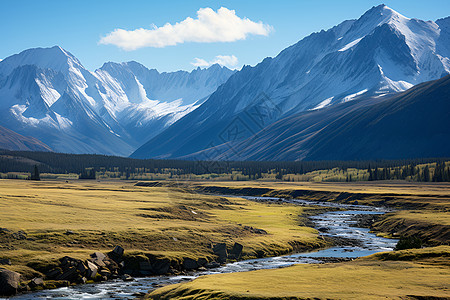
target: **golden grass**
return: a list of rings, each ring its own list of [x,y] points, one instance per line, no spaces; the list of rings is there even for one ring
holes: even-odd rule
[[[436,265],[420,260],[412,261],[380,260],[382,253],[347,263],[315,265],[297,265],[286,268],[274,270],[262,270],[249,272],[204,276],[188,283],[167,286],[150,293],[149,299],[298,299],[412,299],[416,297],[439,297],[446,298],[450,297],[450,287],[448,279],[450,278],[450,268],[445,265]],[[448,260],[450,253],[450,246],[443,246],[434,249],[414,250],[415,256],[419,257],[422,252],[432,253],[436,253]]]
[[[399,211],[394,214],[395,218],[402,219],[418,223],[421,222],[432,224],[438,224],[443,225],[450,226],[450,217],[448,212],[441,211],[419,210],[409,210],[407,211]]]
[[[413,235],[419,237],[429,245],[449,244],[450,238],[450,215],[448,211],[430,210],[401,210],[386,214],[380,221],[373,224],[373,229],[378,235],[388,237],[411,236]]]
[[[383,181],[361,182],[300,182],[246,181],[239,182],[237,181],[219,181],[215,182],[207,181],[201,181],[194,184],[210,186],[218,186],[240,188],[246,187],[265,188],[280,190],[291,190],[295,189],[316,191],[333,192],[369,193],[376,194],[397,194],[427,196],[434,195],[438,195],[450,197],[450,183],[446,183],[442,182],[438,183],[413,182],[401,181]]]
[[[264,270],[252,272],[206,276],[185,284],[170,286],[151,292],[150,297],[156,299],[310,299],[412,299],[428,296],[449,298],[450,294],[448,280],[450,273],[448,259],[450,252],[450,246],[441,246],[434,248],[407,250],[380,254],[348,263],[317,265],[300,265],[278,270]],[[264,194],[274,196],[301,194],[300,198],[315,200],[333,201],[337,198],[344,202],[357,200],[359,204],[378,205],[386,204],[409,210],[400,210],[389,214],[375,225],[375,229],[388,236],[416,234],[430,242],[447,244],[450,221],[450,185],[446,183],[425,183],[385,182],[320,183],[248,182],[207,182],[195,183],[198,189],[205,187],[223,187],[230,188],[239,193],[242,188],[254,188],[269,189]]]
[[[301,225],[301,216],[307,209],[289,205],[270,205],[257,203],[238,198],[228,198],[188,193],[180,189],[161,187],[135,187],[134,182],[112,181],[69,181],[43,181],[39,182],[12,180],[0,180],[0,196],[1,226],[15,232],[23,230],[31,240],[16,240],[9,234],[0,234],[0,258],[10,258],[15,266],[30,266],[50,264],[58,258],[67,255],[79,258],[87,258],[88,254],[98,250],[109,251],[115,245],[121,245],[128,251],[145,251],[169,257],[212,257],[212,252],[208,247],[211,242],[226,242],[231,245],[237,241],[244,245],[244,256],[253,257],[261,254],[272,255],[291,252],[295,247],[315,248],[324,246],[325,242],[319,238],[315,230]],[[264,229],[269,234],[258,234],[251,231],[249,227]]]
[[[325,201],[337,201],[343,203],[354,203],[356,200],[358,204],[394,207],[400,209],[420,209],[437,210],[445,212],[450,212],[450,183],[422,183],[398,181],[356,182],[335,182],[331,183],[295,182],[273,182],[249,181],[247,182],[193,182],[189,184],[197,190],[215,193],[223,193],[233,194],[250,193],[261,196],[282,197],[290,197],[308,200]]]
[[[247,193],[276,197],[291,197],[309,200],[332,201],[370,205],[395,207],[398,211],[383,216],[383,220],[374,224],[373,230],[383,236],[390,237],[404,235],[417,235],[424,240],[426,244],[431,245],[448,244],[450,237],[450,183],[417,183],[398,181],[360,182],[340,183],[272,182],[259,182],[200,182],[192,183],[196,189],[211,192],[219,191],[223,193],[230,193],[234,194]]]

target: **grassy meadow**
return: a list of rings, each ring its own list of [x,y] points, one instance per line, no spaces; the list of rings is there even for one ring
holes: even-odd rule
[[[243,256],[247,258],[282,254],[301,249],[309,249],[324,247],[327,243],[318,237],[317,231],[304,225],[304,214],[312,213],[313,208],[305,208],[289,205],[261,204],[238,198],[229,198],[192,193],[183,189],[166,187],[135,187],[135,182],[74,180],[65,181],[49,180],[40,181],[0,180],[0,209],[1,213],[0,226],[0,259],[9,258],[12,262],[12,266],[4,266],[22,273],[27,278],[39,275],[39,271],[53,264],[57,259],[66,255],[84,260],[94,251],[110,251],[116,245],[122,246],[128,254],[148,253],[173,259],[188,257],[196,258],[203,257],[212,259],[211,243],[224,242],[231,245],[236,241],[244,245]],[[266,234],[255,233],[253,228],[262,229]],[[24,238],[13,237],[21,232]]]
[[[312,264],[300,265],[274,270],[260,270],[251,272],[223,274],[204,276],[187,283],[167,286],[154,291],[148,295],[149,299],[270,299],[418,299],[448,299],[450,295],[450,287],[449,283],[450,273],[449,259],[450,255],[450,246],[442,246],[429,249],[421,249],[397,251],[395,256],[382,253],[377,254],[350,262],[330,264]]]
[[[323,298],[370,299],[420,299],[427,296],[446,298],[450,297],[448,281],[449,274],[450,183],[416,183],[401,181],[324,183],[304,182],[225,181],[221,182],[202,181],[186,182],[160,181],[153,186],[136,186],[136,181],[112,180],[47,180],[33,181],[5,179],[0,181],[0,259],[10,258],[12,265],[1,266],[21,273],[24,279],[30,279],[55,266],[58,259],[66,255],[84,260],[94,251],[110,251],[116,244],[125,248],[125,254],[132,257],[147,254],[172,260],[181,260],[185,257],[215,259],[210,244],[224,242],[231,246],[236,242],[244,244],[243,258],[271,256],[329,246],[330,243],[320,238],[316,230],[307,226],[307,216],[318,212],[318,208],[253,202],[242,198],[211,195],[243,194],[301,198],[305,199],[374,205],[386,205],[397,209],[372,225],[376,232],[387,237],[414,234],[423,239],[426,245],[437,247],[414,250],[405,250],[375,255],[350,262],[315,265],[298,265],[283,269],[205,276],[188,283],[160,288],[147,296],[153,299],[287,299]]]
[[[255,195],[294,197],[312,200],[333,201],[371,205],[386,205],[397,209],[387,214],[380,220],[373,224],[373,228],[379,235],[394,237],[414,235],[420,237],[428,246],[441,245],[436,247],[381,253],[349,262],[334,264],[312,265],[301,265],[275,270],[262,270],[251,272],[205,276],[188,283],[164,287],[149,294],[149,299],[324,299],[450,299],[450,266],[449,262],[450,252],[450,185],[446,183],[416,183],[400,181],[384,181],[380,182],[327,183],[283,182],[209,182],[195,183],[195,189],[203,191],[219,191],[237,194],[245,192]]]

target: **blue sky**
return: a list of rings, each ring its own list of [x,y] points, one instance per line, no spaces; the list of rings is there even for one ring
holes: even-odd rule
[[[450,15],[450,0],[402,0],[384,1],[358,0],[324,0],[232,1],[219,1],[171,0],[164,1],[142,0],[125,1],[103,0],[77,1],[47,0],[34,1],[14,0],[2,0],[0,12],[0,59],[29,48],[59,45],[72,53],[90,70],[98,69],[106,61],[118,62],[135,60],[150,68],[155,68],[160,71],[191,70],[196,67],[192,64],[202,65],[219,60],[239,68],[244,64],[255,65],[267,56],[275,56],[283,49],[315,31],[329,28],[347,19],[357,18],[373,6],[384,3],[405,16],[428,20],[434,20]],[[147,46],[134,50],[124,49],[115,45],[121,37],[113,36],[103,44],[98,42],[118,28],[131,31],[141,28],[151,31],[153,23],[158,28],[167,23],[174,24],[182,21],[189,17],[196,20],[200,8],[211,8],[207,11],[214,17],[220,7],[235,11],[237,21],[247,18],[247,22],[240,27],[245,32],[232,32],[230,37],[225,34],[218,35],[215,40],[209,36],[205,37],[201,32],[206,27],[191,27],[187,31],[181,26],[176,31],[181,40],[170,46],[167,37],[161,37],[165,28],[159,32],[152,32]],[[155,47],[155,38],[159,45],[165,47]],[[129,43],[126,38],[122,45]],[[125,37],[132,36],[125,32]],[[188,37],[193,34],[197,37]]]

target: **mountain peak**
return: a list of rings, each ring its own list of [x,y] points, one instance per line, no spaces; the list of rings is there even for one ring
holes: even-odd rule
[[[386,23],[393,19],[409,19],[396,11],[389,7],[384,4],[380,4],[382,5],[375,6],[370,9],[365,13],[361,16],[360,20],[364,20],[366,22],[370,20],[374,21],[381,25],[382,23]]]
[[[384,13],[395,14],[400,14],[394,10],[386,5],[385,4],[381,4],[377,6],[374,6],[365,13],[380,14]]]
[[[213,64],[206,69],[209,70],[213,71],[217,70],[221,70],[223,68],[227,68],[224,66],[219,65],[221,64],[215,63]]]
[[[55,46],[47,48],[34,48],[28,49],[4,59],[0,67],[0,73],[4,74],[8,74],[15,68],[26,65],[33,65],[42,69],[52,69],[52,70],[65,73],[68,69],[73,67],[80,68],[84,68],[78,59],[69,52],[58,46]]]

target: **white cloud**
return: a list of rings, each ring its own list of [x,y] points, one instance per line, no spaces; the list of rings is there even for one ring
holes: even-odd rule
[[[247,18],[241,18],[237,16],[234,10],[230,10],[222,6],[217,12],[210,8],[202,8],[197,11],[197,20],[189,17],[182,21],[174,24],[166,23],[164,26],[158,27],[153,24],[151,29],[147,29],[141,28],[129,31],[122,29],[116,29],[100,39],[99,43],[115,45],[125,50],[134,50],[145,47],[154,47],[159,48],[176,45],[187,42],[200,42],[204,43],[221,42],[231,42],[239,40],[244,40],[250,35],[258,35],[267,36],[273,28],[269,25],[260,22],[254,22]]]
[[[205,59],[195,58],[194,60],[191,64],[196,67],[208,67],[214,64],[218,64],[222,66],[225,66],[231,69],[235,68],[236,67],[238,63],[238,59],[236,56],[232,55],[217,55],[213,60],[209,61],[203,60]]]

